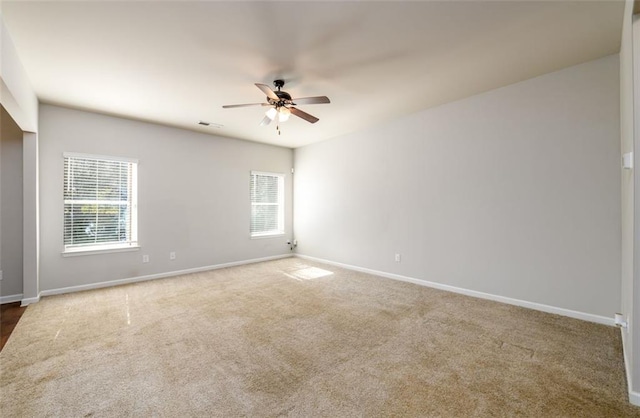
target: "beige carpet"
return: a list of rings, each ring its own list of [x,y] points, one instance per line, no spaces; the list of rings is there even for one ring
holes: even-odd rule
[[[99,290],[45,298],[28,308],[0,356],[0,417],[163,416],[291,416],[364,417],[387,416],[455,417],[491,416],[574,417],[611,417],[640,416],[639,409],[627,404],[619,330],[614,328],[476,299],[293,258]]]

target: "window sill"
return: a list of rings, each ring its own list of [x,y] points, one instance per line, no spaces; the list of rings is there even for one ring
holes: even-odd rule
[[[285,232],[275,232],[277,233],[272,233],[256,235],[253,235],[250,237],[253,241],[253,239],[257,239],[274,238],[283,237],[286,235]]]
[[[81,248],[69,249],[65,250],[61,253],[63,257],[69,257],[90,255],[99,254],[113,253],[124,252],[136,251],[140,249],[140,245],[128,245],[126,246],[117,246],[107,247],[103,246],[99,247],[85,247]]]

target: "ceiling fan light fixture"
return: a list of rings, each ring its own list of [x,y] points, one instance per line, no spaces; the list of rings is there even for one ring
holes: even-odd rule
[[[282,122],[286,122],[289,118],[291,114],[291,112],[289,109],[285,107],[281,107],[279,111],[279,121]]]
[[[271,120],[273,121],[278,113],[276,109],[277,108],[272,107],[266,112],[266,116]]]

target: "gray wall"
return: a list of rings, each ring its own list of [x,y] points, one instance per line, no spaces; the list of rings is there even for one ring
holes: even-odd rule
[[[42,104],[40,111],[39,137],[40,141],[41,291],[175,271],[291,253],[285,242],[292,236],[292,184],[291,179],[292,153],[289,149],[229,139],[151,124]],[[139,158],[138,174],[139,242],[142,247],[139,251],[63,257],[63,152],[71,152]],[[286,237],[250,239],[249,232],[250,207],[249,182],[251,170],[285,173]],[[142,264],[142,254],[150,255],[150,263]],[[171,250],[177,253],[177,260],[168,260]]]
[[[295,232],[300,254],[463,288],[608,317],[620,308],[620,132],[618,55],[614,55],[411,115],[394,122],[295,150]],[[400,263],[393,262],[395,252],[403,255]]]
[[[21,295],[23,291],[23,197],[22,189],[23,185],[23,166],[22,162],[23,154],[23,134],[21,130],[4,108],[0,106],[0,258],[0,268],[3,272],[3,279],[0,283],[0,296],[8,296]]]

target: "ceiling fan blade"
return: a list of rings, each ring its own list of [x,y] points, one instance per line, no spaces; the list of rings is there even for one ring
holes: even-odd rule
[[[296,104],[321,104],[330,103],[330,99],[328,97],[324,96],[319,96],[315,97],[309,97],[292,99],[292,101]]]
[[[249,104],[242,104],[228,105],[224,105],[221,107],[226,108],[236,108],[241,107],[260,106],[268,106],[271,104],[265,103],[253,103]]]
[[[265,93],[267,97],[273,100],[279,101],[280,99],[279,98],[273,91],[270,87],[264,84],[256,83],[255,84],[259,89]]]
[[[266,126],[270,124],[272,120],[267,116],[265,116],[260,123],[260,126]]]
[[[290,110],[292,114],[301,118],[311,123],[316,123],[319,119],[309,114],[294,107],[289,107]]]

